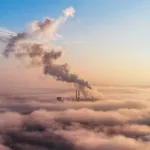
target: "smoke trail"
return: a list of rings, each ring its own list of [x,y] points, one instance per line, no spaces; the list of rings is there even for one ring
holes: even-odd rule
[[[82,92],[82,93],[84,97],[85,98],[89,98],[90,97],[95,99],[99,99],[101,97],[102,99],[102,94],[101,94],[97,91],[96,87],[91,87],[91,89],[86,87],[87,86],[82,86],[82,84],[74,84],[74,87]]]
[[[86,87],[91,89],[91,87],[87,81],[83,81],[85,80],[79,78],[78,75],[71,73],[70,73],[69,69],[68,64],[58,65],[60,64],[54,64],[53,61],[59,58],[60,56],[61,58],[62,52],[59,51],[57,52],[52,51],[50,52],[45,53],[43,61],[44,67],[44,73],[49,75],[56,76],[56,80],[64,81],[72,83],[76,83],[83,86],[87,86]]]
[[[10,57],[12,53],[17,59],[27,58],[29,62],[29,66],[42,66],[44,74],[52,76],[56,78],[56,80],[62,81],[70,83],[75,83],[84,87],[91,89],[91,85],[86,81],[80,78],[75,74],[70,72],[68,65],[69,64],[56,64],[56,61],[60,58],[61,58],[63,51],[54,47],[52,42],[61,23],[65,22],[68,18],[69,17],[74,15],[75,11],[72,7],[70,7],[63,11],[64,15],[55,20],[49,18],[45,18],[43,22],[34,21],[30,23],[30,27],[31,31],[22,33],[18,33],[17,35],[12,35],[14,36],[9,39],[8,38],[8,43],[3,53],[4,57],[8,58],[9,57]]]

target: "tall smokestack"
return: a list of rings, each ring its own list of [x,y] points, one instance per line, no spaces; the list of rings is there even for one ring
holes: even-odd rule
[[[78,99],[80,99],[80,90],[78,90]]]
[[[78,90],[76,90],[76,101],[78,97]]]

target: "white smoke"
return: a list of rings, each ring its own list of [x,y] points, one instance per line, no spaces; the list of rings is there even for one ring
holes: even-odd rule
[[[88,96],[89,91],[92,89],[90,84],[86,81],[85,80],[80,78],[77,74],[73,73],[71,73],[68,64],[56,64],[56,61],[61,58],[63,52],[62,49],[64,48],[58,49],[58,46],[54,46],[53,39],[57,37],[57,32],[61,24],[65,22],[68,18],[69,17],[74,15],[75,11],[72,7],[70,7],[63,11],[64,15],[56,19],[45,18],[43,22],[38,21],[34,21],[29,24],[30,30],[30,32],[26,32],[20,33],[14,35],[10,38],[8,38],[8,43],[4,51],[3,55],[8,58],[12,55],[13,55],[18,59],[22,60],[22,59],[26,58],[28,63],[27,66],[33,67],[38,66],[43,67],[43,74],[53,76],[56,80],[70,83],[74,83],[80,86],[78,86],[86,97]],[[90,90],[85,90],[84,91],[85,87]]]
[[[4,28],[0,28],[0,43],[3,43],[1,44],[6,43],[7,43],[10,38],[13,38],[11,37],[18,35],[16,33],[8,30],[9,29]]]
[[[73,7],[70,7],[66,9],[62,12],[67,16],[67,17],[72,16],[73,18],[75,11]]]

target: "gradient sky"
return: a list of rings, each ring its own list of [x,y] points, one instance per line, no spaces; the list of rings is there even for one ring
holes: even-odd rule
[[[67,23],[61,27],[59,32],[63,37],[61,43],[68,46],[68,49],[62,59],[63,62],[69,63],[72,70],[88,80],[92,83],[97,84],[150,84],[150,41],[149,43],[150,35],[150,0],[23,0],[25,1],[17,0],[0,0],[0,27],[5,27],[12,31],[18,32],[26,30],[27,24],[33,20],[43,20],[44,17],[52,17],[56,18],[59,17],[64,9],[72,5],[76,11],[75,16],[69,19]],[[38,75],[31,71],[24,73],[24,78],[20,78],[22,76],[18,70],[14,67],[12,62],[4,60],[1,56],[0,65],[0,72],[1,70],[0,81],[5,82],[6,78],[12,81],[16,79],[16,78],[21,80],[30,82],[34,77]]]

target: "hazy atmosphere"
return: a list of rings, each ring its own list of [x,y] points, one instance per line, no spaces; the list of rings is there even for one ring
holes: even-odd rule
[[[150,34],[149,24],[150,6],[150,1],[146,0],[64,0],[57,1],[55,0],[27,0],[23,1],[15,0],[1,0],[0,5],[0,150],[104,150],[150,150],[150,119],[149,115],[150,111],[150,46],[149,42]]]

